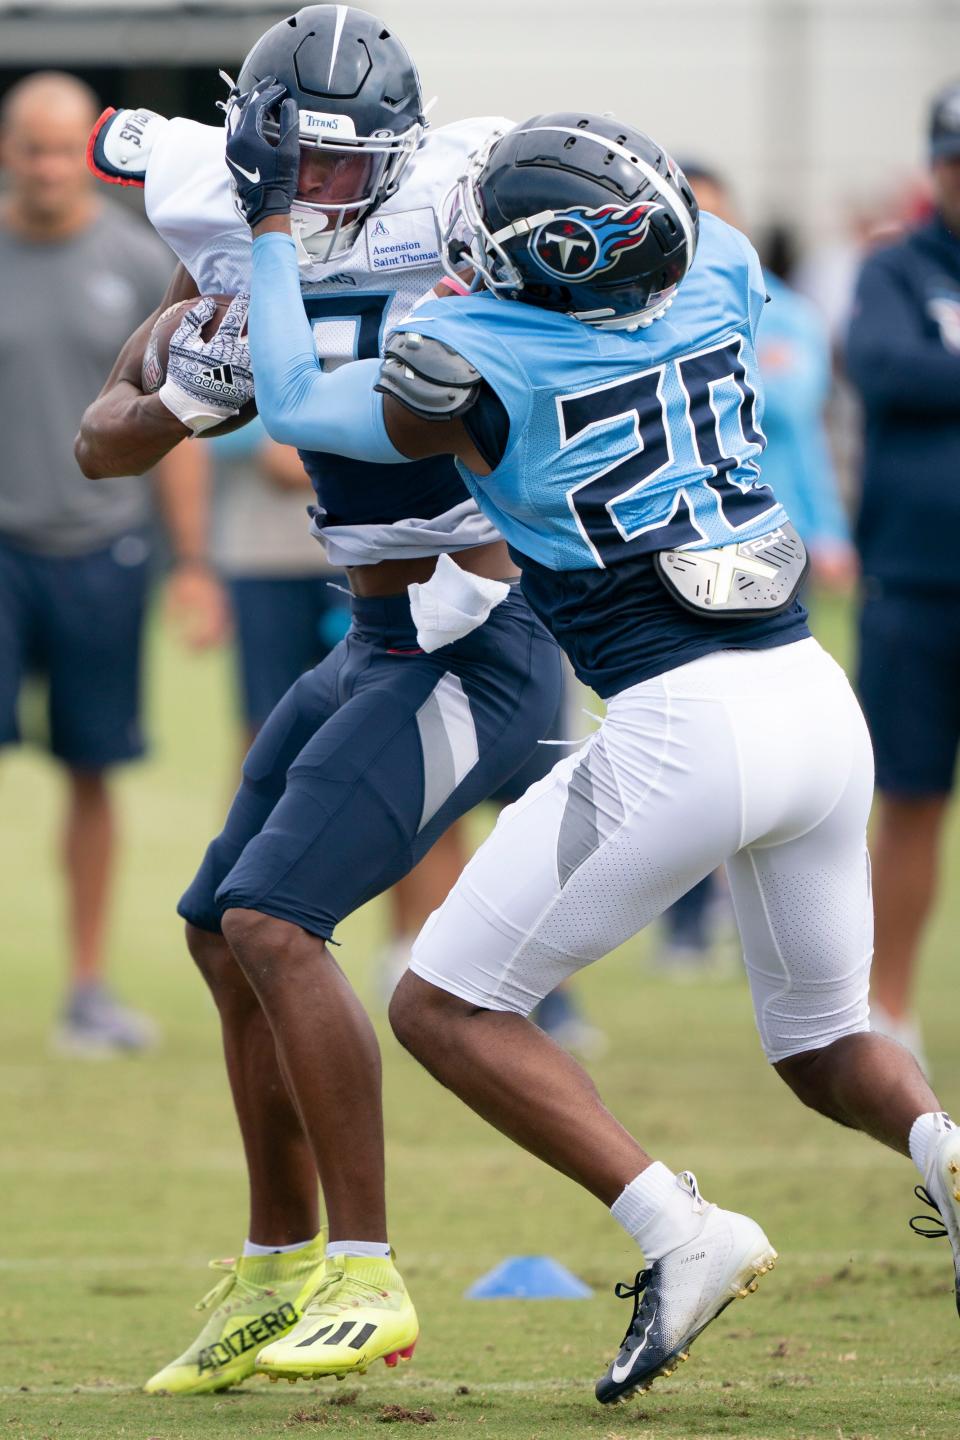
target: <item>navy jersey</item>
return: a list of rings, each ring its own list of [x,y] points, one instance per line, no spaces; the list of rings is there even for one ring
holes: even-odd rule
[[[718,546],[757,539],[786,523],[788,516],[760,475],[762,394],[753,341],[766,294],[757,256],[744,237],[712,215],[703,215],[698,255],[667,317],[635,332],[611,331],[488,294],[428,302],[399,327],[441,339],[473,364],[502,403],[510,423],[504,454],[490,476],[459,468],[472,494],[521,559],[527,596],[570,654],[580,676],[603,695],[719,647],[776,645],[806,633],[802,606],[795,604],[779,615],[711,616],[688,613],[659,585],[651,559],[659,550]]]
[[[862,496],[856,536],[864,574],[894,587],[960,591],[960,575],[951,546],[930,542],[955,532],[960,522],[960,494],[954,479],[960,459],[960,240],[939,217],[868,257],[862,268],[848,338],[846,365],[863,398],[866,417]]]

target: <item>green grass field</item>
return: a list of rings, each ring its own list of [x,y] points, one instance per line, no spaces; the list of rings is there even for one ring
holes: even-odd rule
[[[89,1064],[49,1058],[47,1033],[59,995],[60,898],[53,861],[59,792],[52,770],[36,753],[12,754],[0,769],[3,993],[0,1027],[0,1438],[102,1437],[156,1440],[379,1434],[383,1424],[429,1425],[430,1436],[692,1440],[703,1437],[955,1440],[960,1432],[960,1339],[947,1242],[923,1242],[907,1230],[915,1174],[906,1162],[801,1110],[765,1065],[754,1032],[747,989],[739,978],[677,986],[649,973],[644,937],[595,968],[582,985],[590,1015],[609,1031],[612,1048],[594,1070],[604,1096],[658,1157],[695,1170],[708,1197],[757,1216],[781,1252],[780,1265],[749,1300],[735,1304],[697,1343],[682,1373],[626,1407],[600,1409],[591,1388],[616,1347],[630,1312],[611,1287],[637,1269],[637,1253],[599,1205],[498,1137],[435,1085],[383,1034],[392,1236],[420,1312],[424,1332],[414,1363],[397,1375],[381,1367],[356,1384],[273,1386],[259,1380],[227,1395],[176,1400],[139,1394],[138,1385],[191,1338],[199,1319],[190,1306],[208,1287],[207,1258],[235,1252],[244,1236],[244,1180],[211,1005],[183,950],[173,906],[226,802],[236,747],[222,656],[193,660],[155,636],[151,690],[156,756],[121,783],[125,849],[112,942],[120,988],[162,1020],[166,1041],[155,1057]],[[960,1107],[960,992],[953,948],[960,908],[951,891],[960,860],[954,836],[940,913],[930,939],[920,1005],[944,1102]],[[465,1287],[505,1255],[552,1254],[596,1287],[594,1299],[576,1302],[466,1302]],[[370,953],[382,935],[383,917],[375,905],[344,927],[342,956],[373,1006]],[[826,626],[834,647],[844,650],[843,616],[833,613]]]

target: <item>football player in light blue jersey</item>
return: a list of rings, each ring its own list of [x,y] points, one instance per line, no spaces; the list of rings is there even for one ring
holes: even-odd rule
[[[508,810],[420,936],[390,1009],[396,1035],[438,1078],[493,1124],[602,1200],[643,1251],[647,1267],[616,1292],[635,1301],[626,1337],[596,1391],[601,1403],[623,1398],[669,1372],[731,1299],[752,1291],[777,1255],[756,1221],[705,1203],[693,1175],[652,1160],[603,1107],[588,1076],[525,1018],[555,985],[630,937],[719,863],[727,863],[762,1045],[770,1061],[805,1104],[914,1158],[960,1268],[960,1137],[908,1053],[869,1029],[867,991],[873,928],[864,832],[872,789],[872,757],[862,718],[844,675],[809,635],[795,594],[804,570],[803,548],[757,466],[763,443],[753,337],[764,291],[754,252],[740,234],[698,211],[693,194],[670,158],[641,131],[607,118],[573,113],[536,117],[479,155],[449,208],[450,284],[473,293],[423,305],[387,343],[386,359],[319,372],[300,298],[287,210],[295,181],[295,106],[267,83],[249,97],[227,149],[229,163],[258,173],[259,183],[237,186],[255,237],[250,331],[261,413],[277,439],[381,461],[451,453],[479,503],[509,537],[529,597],[584,677],[609,701],[600,731]],[[279,106],[279,143],[262,140],[262,117]],[[440,568],[428,587],[442,604],[446,580]]]

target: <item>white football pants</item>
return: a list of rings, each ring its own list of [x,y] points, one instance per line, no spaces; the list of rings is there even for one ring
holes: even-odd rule
[[[770,1062],[827,1045],[839,1037],[868,1029],[868,982],[872,944],[872,908],[865,832],[873,785],[872,751],[862,714],[842,670],[811,638],[772,649],[717,652],[630,688],[615,697],[598,732],[504,812],[442,906],[428,919],[413,949],[412,970],[427,981],[482,1008],[526,1014],[563,980],[626,941],[722,862],[726,863],[761,1042]]]

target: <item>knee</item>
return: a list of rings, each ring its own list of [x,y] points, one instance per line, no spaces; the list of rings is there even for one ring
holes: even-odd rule
[[[188,951],[210,991],[218,1008],[222,1011],[237,1004],[256,1005],[256,999],[225,938],[220,935],[187,922],[185,926],[185,935]]]
[[[102,805],[109,803],[110,797],[110,788],[107,773],[104,769],[85,769],[68,766],[67,773],[69,787],[75,804]]]
[[[389,1002],[388,1013],[389,1023],[396,1038],[403,1047],[415,1054],[418,1027],[417,1020],[418,1002],[417,991],[422,982],[408,970],[401,978]]]
[[[878,798],[877,813],[877,823],[894,840],[908,846],[917,830],[938,830],[949,806],[950,798],[947,794],[912,796],[902,796],[882,791]]]
[[[184,934],[188,952],[205,980],[212,987],[225,962],[231,960],[228,947],[223,937],[187,921],[184,927]]]
[[[276,957],[289,949],[291,937],[300,932],[290,923],[251,909],[231,908],[224,913],[221,924],[225,940],[242,972],[259,993],[284,967],[275,965]]]
[[[819,1108],[817,1101],[820,1094],[819,1062],[822,1051],[806,1051],[775,1063],[774,1067],[777,1073],[802,1103],[813,1109]]]
[[[470,1012],[471,1008],[465,1002],[430,984],[408,970],[402,977],[391,999],[389,1007],[389,1021],[394,1034],[400,1044],[418,1059],[424,1061],[436,1049],[448,1027]]]
[[[817,1112],[835,1118],[833,1094],[836,1075],[851,1065],[856,1064],[864,1049],[872,1046],[876,1038],[867,1031],[858,1031],[838,1038],[823,1047],[799,1053],[775,1063],[774,1069],[802,1103]]]

